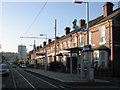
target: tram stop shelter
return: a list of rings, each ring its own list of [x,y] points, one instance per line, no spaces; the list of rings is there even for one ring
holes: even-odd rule
[[[63,49],[69,51],[70,51],[70,74],[72,74],[72,55],[73,53],[77,53],[77,74],[80,75],[80,79],[82,80],[85,76],[84,73],[85,75],[84,61],[83,55],[84,57],[84,52],[89,52],[89,54],[87,56],[89,55],[89,59],[92,60],[92,55],[91,51],[95,50],[90,48],[89,50],[85,50],[87,49],[84,47],[75,47],[73,48]],[[93,74],[93,70],[91,76],[94,77]],[[89,76],[89,74],[88,70],[90,69],[87,70],[88,74]],[[91,65],[91,62],[90,63]]]

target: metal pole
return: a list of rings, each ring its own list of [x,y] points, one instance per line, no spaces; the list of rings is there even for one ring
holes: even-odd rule
[[[86,6],[87,11],[86,9],[87,12],[87,45],[89,45],[89,4],[90,3],[86,2],[87,5]]]
[[[45,72],[47,72],[47,51],[46,49],[45,58]]]
[[[46,48],[45,59],[45,72],[47,72],[47,46]],[[46,36],[46,45],[47,43],[47,34]]]
[[[33,51],[34,59],[33,57],[34,61],[34,66],[35,64],[34,68],[36,68],[36,64],[35,55],[35,39],[34,42],[33,48],[34,50],[33,49],[34,53]]]
[[[56,62],[56,18],[55,21],[55,51],[54,62]]]
[[[72,74],[72,50],[70,53],[70,74]]]

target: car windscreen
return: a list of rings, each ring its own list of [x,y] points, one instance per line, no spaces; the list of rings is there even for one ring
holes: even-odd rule
[[[8,66],[4,64],[2,65],[2,69],[8,69]]]

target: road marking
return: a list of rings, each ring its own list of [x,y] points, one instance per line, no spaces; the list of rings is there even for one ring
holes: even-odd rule
[[[11,71],[12,76],[13,80],[14,86],[16,89],[16,85],[14,77],[12,70]],[[12,69],[12,68],[11,67],[11,69]]]
[[[35,89],[33,90],[36,90],[34,86],[22,75],[16,70],[16,71],[24,80],[28,82],[29,85],[33,88]]]
[[[27,72],[24,73],[26,73],[42,81],[56,88],[58,88],[58,87],[44,80],[33,75]]]

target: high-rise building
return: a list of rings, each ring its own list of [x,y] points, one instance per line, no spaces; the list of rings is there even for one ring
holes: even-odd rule
[[[21,56],[22,59],[26,59],[26,50],[27,52],[26,47],[25,45],[18,45],[18,56],[19,60]]]
[[[118,3],[118,8],[120,8],[120,0]]]

